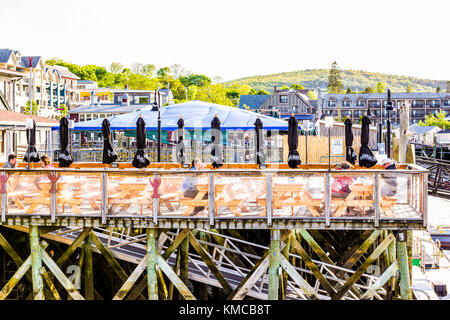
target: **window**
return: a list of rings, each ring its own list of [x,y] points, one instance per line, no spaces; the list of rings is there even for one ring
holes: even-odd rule
[[[88,121],[92,120],[92,115],[90,114],[86,114],[86,121]]]
[[[350,100],[346,98],[346,99],[343,100],[342,105],[344,107],[349,107],[350,105]]]
[[[450,98],[446,98],[445,100],[444,98],[443,105],[446,106],[450,106]]]
[[[287,103],[287,95],[280,95],[280,103]]]
[[[356,103],[356,106],[359,107],[364,107],[365,105],[364,100],[362,99],[358,99]]]
[[[335,99],[332,98],[328,100],[328,107],[334,107],[336,106],[336,102]]]

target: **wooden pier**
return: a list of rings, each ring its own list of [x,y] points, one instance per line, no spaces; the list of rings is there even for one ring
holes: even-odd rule
[[[192,286],[191,281],[217,288],[223,299],[243,299],[247,296],[262,299],[411,299],[411,230],[424,230],[427,224],[427,170],[415,165],[401,164],[397,170],[367,169],[358,168],[342,171],[328,170],[327,165],[307,165],[295,170],[287,169],[281,165],[269,165],[263,170],[250,165],[233,165],[221,170],[191,171],[171,165],[155,165],[150,169],[112,168],[98,165],[74,164],[72,169],[0,169],[1,214],[0,243],[8,257],[17,267],[17,271],[1,286],[0,299],[5,299],[24,276],[32,283],[31,299],[102,299],[94,285],[95,261],[101,255],[109,267],[121,284],[112,295],[112,299],[172,299],[176,297],[186,299],[207,298],[208,293]],[[29,234],[29,257],[22,257],[4,234],[10,233],[12,229]],[[78,289],[62,270],[75,253],[79,252],[76,264],[81,268],[81,284]],[[335,184],[348,181],[348,192],[341,194],[334,193]],[[396,180],[397,190],[394,195],[385,193],[385,183]],[[53,256],[56,244],[66,244],[65,252]],[[135,269],[128,273],[121,267],[124,262],[133,264]]]

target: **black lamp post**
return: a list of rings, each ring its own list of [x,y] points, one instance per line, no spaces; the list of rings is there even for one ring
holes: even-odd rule
[[[394,110],[393,105],[393,101],[392,103],[390,89],[388,89],[387,94],[387,102],[386,106],[387,116],[387,126],[386,143],[387,157],[390,158],[391,156],[390,148],[391,140],[391,132],[390,115],[390,111],[392,111]]]
[[[158,128],[157,155],[157,162],[161,162],[161,127],[160,108],[160,95],[159,88],[157,92],[157,90],[155,90],[155,102],[153,103],[153,107],[151,111],[158,111]],[[156,94],[158,93],[158,101],[156,98]]]

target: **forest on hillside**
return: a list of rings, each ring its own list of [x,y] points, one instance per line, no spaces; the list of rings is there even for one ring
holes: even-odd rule
[[[340,70],[341,80],[345,88],[350,87],[352,91],[363,91],[368,87],[376,87],[378,81],[382,83],[393,92],[405,92],[408,85],[414,92],[435,92],[438,86],[444,91],[446,87],[447,80],[437,80],[421,79],[413,77],[370,72],[357,70]],[[258,90],[262,90],[273,91],[274,86],[280,87],[284,85],[289,86],[293,84],[301,84],[307,89],[313,89],[320,88],[326,91],[328,84],[328,77],[331,69],[308,69],[305,70],[247,77],[230,81],[223,83],[227,86],[236,85],[247,85]]]

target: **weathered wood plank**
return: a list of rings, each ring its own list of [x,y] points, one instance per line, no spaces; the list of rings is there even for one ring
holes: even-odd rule
[[[295,238],[292,234],[291,237],[291,242],[292,250],[293,250],[298,254],[299,254],[302,259],[305,263],[308,268],[312,271],[314,275],[320,283],[330,296],[333,296],[336,292],[333,287],[323,275],[304,249],[300,244]]]
[[[378,257],[388,246],[395,238],[391,232],[382,242],[372,253],[364,262],[353,274],[336,294],[332,296],[332,299],[341,299],[345,294],[361,276],[366,270]]]
[[[210,256],[209,255],[192,234],[191,235],[190,233],[189,238],[190,243],[195,250],[200,256],[205,263],[212,272],[223,288],[227,294],[229,294],[233,291],[231,287],[223,275],[212,260]]]
[[[319,299],[313,288],[305,281],[295,269],[284,256],[280,256],[280,264],[283,268],[301,289],[310,300],[317,300]]]
[[[58,280],[67,291],[71,297],[75,300],[84,300],[84,299],[79,293],[72,283],[65,275],[60,269],[56,263],[53,260],[47,253],[45,250],[41,249],[42,255],[42,259],[43,261]]]
[[[31,258],[32,279],[34,300],[44,300],[43,280],[40,271],[42,267],[42,251],[39,242],[39,231],[37,226],[31,226],[29,236],[30,240]]]
[[[61,300],[61,298],[56,288],[51,279],[49,274],[43,266],[41,269],[41,273],[44,279],[53,295],[56,300]]]
[[[142,260],[141,260],[128,279],[127,279],[119,290],[113,298],[113,300],[122,300],[133,286],[138,278],[140,277],[143,272],[147,267],[148,257],[146,254]]]
[[[379,290],[382,286],[386,284],[391,277],[393,277],[398,269],[398,263],[396,259],[389,267],[375,282],[360,298],[361,300],[365,300],[370,299],[375,295],[377,290]]]
[[[147,229],[147,249],[146,247],[147,253],[147,269],[148,291],[148,296],[149,300],[158,300],[158,286],[156,270],[156,259],[157,251],[156,240],[157,234],[156,229],[150,228],[152,229]]]
[[[58,259],[56,262],[58,266],[62,267],[64,264],[73,253],[81,244],[85,238],[89,235],[92,230],[92,228],[85,228],[78,236],[70,245],[66,250]]]
[[[92,244],[92,236],[90,232],[89,235],[86,237],[84,245],[85,259],[84,273],[85,295],[86,300],[94,300],[94,288],[93,271],[93,267]]]
[[[270,242],[269,265],[269,269],[268,273],[269,277],[268,284],[268,300],[278,300],[279,290],[279,275],[278,271],[280,266],[280,230],[270,230],[271,238]]]
[[[174,285],[178,290],[185,300],[196,300],[195,298],[188,288],[184,283],[175,273],[172,269],[162,257],[161,255],[157,254],[157,262],[159,266],[164,273]]]

